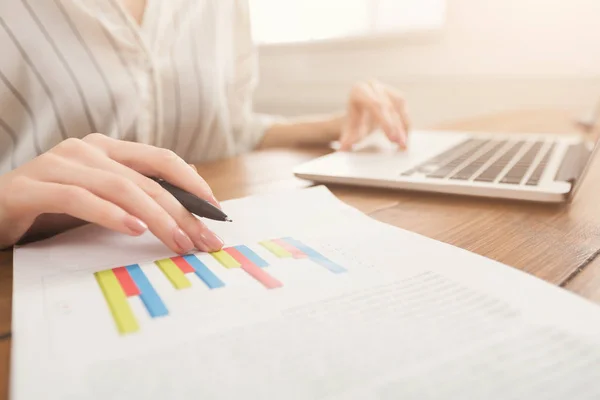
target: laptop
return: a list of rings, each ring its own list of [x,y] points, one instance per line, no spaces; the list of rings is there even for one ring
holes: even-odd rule
[[[591,135],[519,134],[487,134],[443,131],[417,131],[411,133],[408,151],[400,151],[379,132],[369,137],[351,152],[338,152],[310,161],[295,168],[294,173],[297,177],[324,183],[334,183],[488,197],[552,203],[569,202],[577,192],[599,147],[597,137]]]

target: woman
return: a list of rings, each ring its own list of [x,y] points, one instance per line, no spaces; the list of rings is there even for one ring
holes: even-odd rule
[[[184,254],[195,247],[206,252],[221,249],[223,242],[147,176],[158,176],[218,205],[207,184],[188,163],[217,159],[258,148],[325,144],[339,138],[344,150],[379,126],[392,141],[405,146],[408,126],[402,98],[394,91],[376,82],[358,83],[350,92],[347,110],[339,115],[292,120],[277,119],[252,113],[252,94],[257,80],[255,50],[252,44],[247,0],[17,0],[0,4],[0,107],[0,202],[0,248],[14,244],[27,235],[35,234],[48,220],[52,225],[68,216],[98,224],[129,235],[140,235],[148,229],[174,251]]]

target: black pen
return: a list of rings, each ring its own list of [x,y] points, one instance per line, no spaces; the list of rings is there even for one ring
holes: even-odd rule
[[[232,220],[221,210],[212,204],[205,200],[200,198],[199,197],[161,179],[150,177],[155,181],[161,185],[166,190],[170,193],[190,212],[198,216],[218,221],[224,221],[231,222]]]

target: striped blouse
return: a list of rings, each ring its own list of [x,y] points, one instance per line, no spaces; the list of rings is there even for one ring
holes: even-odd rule
[[[100,132],[115,138],[136,141],[172,149],[189,162],[204,161],[233,155],[253,148],[274,119],[252,113],[252,96],[256,81],[256,55],[251,38],[247,0],[148,0],[142,24],[138,24],[117,0],[12,0],[0,2],[0,173],[6,172],[28,161],[69,137],[82,137],[91,132]]]

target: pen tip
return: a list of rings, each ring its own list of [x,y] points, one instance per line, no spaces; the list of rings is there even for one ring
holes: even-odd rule
[[[230,218],[228,217],[224,220],[227,222],[232,222],[234,221]]]

